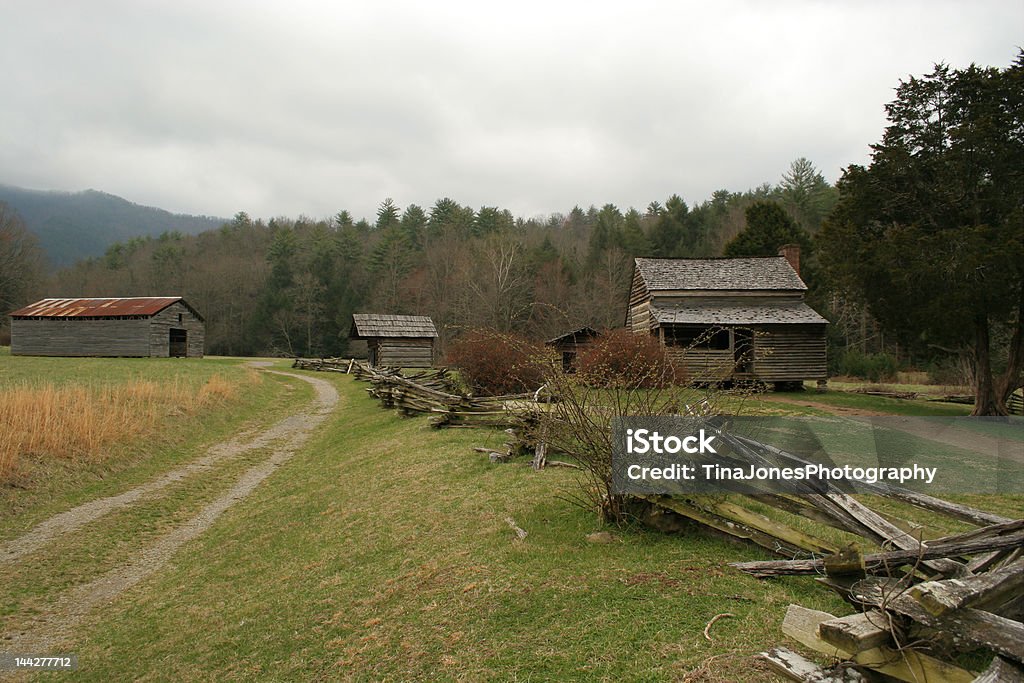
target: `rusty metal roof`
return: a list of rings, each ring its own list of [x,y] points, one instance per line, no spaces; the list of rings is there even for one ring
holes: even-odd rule
[[[180,301],[201,319],[194,309],[180,297],[124,297],[120,298],[46,298],[12,312],[10,316],[56,318],[61,317],[88,318],[114,316],[152,316],[173,304]]]

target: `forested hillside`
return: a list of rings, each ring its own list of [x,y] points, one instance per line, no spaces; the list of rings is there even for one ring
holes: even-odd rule
[[[28,229],[35,234],[50,264],[54,266],[66,266],[82,258],[101,255],[110,244],[137,236],[155,236],[165,232],[175,230],[186,233],[196,233],[218,227],[223,219],[211,217],[174,214],[162,209],[135,204],[117,196],[93,190],[72,193],[68,192],[40,191],[0,185],[0,201],[19,214]]]
[[[791,228],[814,235],[837,199],[836,192],[807,159],[798,159],[780,181],[740,193],[723,190],[692,207],[676,194],[641,209],[605,205],[537,218],[521,218],[500,207],[470,207],[445,197],[428,207],[399,205],[384,199],[372,220],[356,220],[344,209],[329,220],[276,218],[264,223],[241,212],[218,229],[191,236],[172,231],[155,238],[136,238],[111,246],[103,256],[86,260],[59,273],[49,295],[69,296],[181,294],[189,299],[208,318],[207,351],[214,354],[277,353],[307,355],[344,354],[350,314],[355,311],[429,314],[435,319],[444,344],[466,328],[483,326],[544,339],[581,325],[608,327],[622,325],[633,256],[721,256],[726,245],[746,227],[746,209],[759,200],[775,201],[784,211]]]

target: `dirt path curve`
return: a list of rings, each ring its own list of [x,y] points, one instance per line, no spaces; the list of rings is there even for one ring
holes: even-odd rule
[[[15,632],[4,634],[0,642],[6,652],[39,653],[55,652],[53,648],[70,640],[76,625],[94,608],[113,601],[119,594],[160,569],[183,544],[201,535],[229,508],[246,497],[277,468],[289,460],[307,441],[316,427],[326,420],[338,403],[338,395],[333,385],[322,379],[281,371],[265,370],[277,374],[297,378],[312,385],[317,393],[314,402],[302,410],[281,420],[246,442],[234,440],[215,446],[202,458],[123,494],[90,502],[49,519],[20,538],[11,541],[0,548],[0,563],[25,554],[20,544],[34,544],[36,548],[109,512],[138,500],[201,469],[240,452],[275,444],[271,457],[246,471],[230,490],[205,506],[195,517],[158,539],[138,554],[90,582],[69,589],[59,597],[49,612],[37,615]],[[251,362],[256,366],[267,366],[270,362]],[[43,540],[34,540],[37,533]]]

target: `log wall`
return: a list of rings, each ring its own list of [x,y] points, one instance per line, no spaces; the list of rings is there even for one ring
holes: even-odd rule
[[[371,357],[377,366],[416,368],[428,368],[433,366],[433,338],[372,338],[367,341]]]
[[[753,371],[749,373],[734,373],[735,361],[734,347],[736,338],[731,336],[729,349],[709,349],[676,347],[668,346],[668,351],[675,361],[683,366],[688,376],[695,381],[705,381],[733,377],[737,379],[750,379],[771,382],[827,379],[826,331],[824,325],[779,324],[747,327],[754,330],[754,348]]]
[[[771,325],[755,328],[754,347],[754,376],[758,379],[769,381],[793,381],[827,379],[826,325],[798,324]]]

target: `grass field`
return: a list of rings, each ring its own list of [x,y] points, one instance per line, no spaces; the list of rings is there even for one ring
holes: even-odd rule
[[[472,446],[501,446],[501,431],[431,430],[424,418],[403,418],[382,409],[349,377],[323,373],[342,395],[334,415],[298,453],[198,539],[185,545],[168,565],[103,609],[89,613],[68,649],[81,657],[75,680],[637,680],[752,681],[774,680],[749,656],[784,641],[779,625],[789,602],[846,615],[852,609],[812,581],[798,578],[761,582],[729,569],[727,562],[769,557],[759,550],[697,533],[682,538],[639,529],[616,529],[613,544],[590,544],[585,537],[600,527],[593,513],[568,501],[576,486],[573,472],[561,468],[534,472],[524,463],[493,465]],[[72,536],[4,567],[5,581],[0,583],[0,617],[7,629],[44,610],[69,586],[83,583],[185,520],[262,454],[255,452],[208,477],[196,477],[146,501],[99,519]],[[164,427],[156,451],[131,442],[115,456],[32,490],[4,490],[0,537],[9,538],[47,515],[96,496],[113,494],[187,459],[200,446],[225,437],[243,425],[266,424],[309,399],[309,388],[296,381],[267,374],[262,383],[239,395],[231,407]],[[174,372],[163,361],[149,360],[79,368],[80,360],[47,367],[49,374],[104,377],[111,371],[169,378]],[[200,377],[218,373],[244,380],[245,371],[237,360],[204,359],[188,370]],[[722,612],[733,615],[714,624],[711,643],[702,636],[706,623]],[[996,511],[1020,513],[1020,500],[1007,500]],[[0,384],[10,364],[22,360],[0,357]],[[529,532],[520,541],[507,520]],[[982,497],[973,503],[992,508]]]

